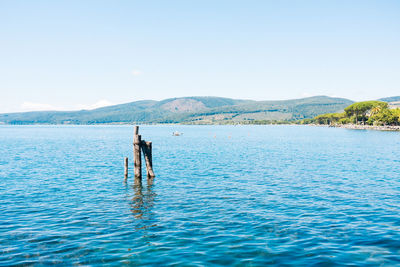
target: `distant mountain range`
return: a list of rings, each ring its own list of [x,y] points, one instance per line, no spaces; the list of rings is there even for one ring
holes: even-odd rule
[[[0,124],[125,124],[136,123],[140,124],[161,123],[211,124],[219,124],[238,123],[260,121],[290,121],[307,118],[311,118],[321,114],[341,111],[354,101],[342,98],[335,98],[324,96],[315,96],[306,98],[289,100],[275,101],[263,101],[241,100],[217,97],[191,97],[173,98],[160,101],[148,100],[131,102],[131,103],[110,106],[91,110],[69,111],[46,111],[0,114]],[[390,100],[393,101],[398,98],[388,98],[384,101]]]

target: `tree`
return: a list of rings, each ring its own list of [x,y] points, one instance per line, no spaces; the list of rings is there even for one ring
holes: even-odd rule
[[[379,112],[380,113],[375,114],[368,119],[368,123],[370,124],[379,125],[400,125],[400,109],[384,109]]]
[[[365,102],[361,102],[355,103],[351,105],[344,109],[347,116],[348,117],[354,117],[354,118],[356,125],[359,121],[363,121],[364,124],[367,119],[368,119],[367,113],[371,113],[371,110],[374,110],[374,112],[380,111],[388,108],[388,104],[386,102],[376,101],[363,101]]]
[[[314,119],[316,123],[321,124],[326,124],[331,125],[332,123],[336,123],[340,120],[346,117],[346,114],[344,113],[330,113],[326,114],[323,114],[315,117]]]

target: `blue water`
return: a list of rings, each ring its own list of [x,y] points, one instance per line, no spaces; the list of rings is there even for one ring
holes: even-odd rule
[[[281,265],[338,265],[387,266],[400,264],[400,133],[297,126],[143,126],[140,130],[144,139],[153,141],[153,157],[156,179],[149,185],[144,176],[143,186],[134,186],[132,176],[132,126],[0,126],[0,265],[59,264],[106,265],[227,265],[244,266]],[[126,185],[123,181],[123,159],[126,155],[130,160],[130,176]],[[184,136],[174,137],[170,134],[176,130],[183,132]]]

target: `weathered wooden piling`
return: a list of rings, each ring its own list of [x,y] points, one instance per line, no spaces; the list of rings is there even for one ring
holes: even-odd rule
[[[141,180],[142,178],[142,171],[141,152],[141,136],[137,134],[135,134],[134,137],[134,144],[133,142],[134,148],[134,172],[135,180]],[[135,133],[137,133],[136,129],[138,129],[137,125],[135,128]]]
[[[124,178],[125,176],[124,180],[127,181],[128,175],[128,157],[125,157],[124,160]]]
[[[152,166],[152,142],[141,141],[143,142],[141,144],[143,152],[146,164],[147,176],[148,178],[152,178],[155,177]]]
[[[134,147],[134,169],[135,183],[141,183],[142,175],[142,164],[141,151],[143,151],[143,154],[145,159],[147,174],[148,179],[154,178],[155,176],[152,165],[152,142],[146,142],[145,140],[141,140],[141,135],[139,135],[139,126],[135,126],[134,131],[134,139],[133,143]]]

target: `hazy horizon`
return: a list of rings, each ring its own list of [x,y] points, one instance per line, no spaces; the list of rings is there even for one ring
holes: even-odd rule
[[[174,1],[113,1],[0,1],[0,58],[0,93],[0,113],[19,112],[39,110],[79,110],[149,99],[158,100],[176,97],[213,95],[237,99],[268,100],[281,100],[323,95],[350,99],[355,101],[375,99],[399,95],[400,47],[400,1],[287,1],[283,2],[267,1],[206,1],[196,2]]]

